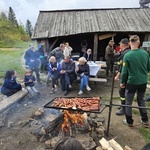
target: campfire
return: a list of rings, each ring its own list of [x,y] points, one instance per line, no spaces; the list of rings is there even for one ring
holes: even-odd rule
[[[64,117],[64,123],[62,125],[62,130],[66,131],[70,131],[69,130],[72,124],[73,125],[78,125],[83,126],[84,124],[84,117],[80,114],[82,113],[76,112],[69,112],[68,110],[64,110],[64,115],[63,113]]]
[[[39,118],[39,119],[36,116],[36,125],[38,120],[43,120],[43,124],[38,127],[40,128],[33,129],[32,134],[33,134],[37,137],[39,141],[44,142],[45,142],[48,147],[53,147],[56,142],[61,138],[65,136],[73,136],[79,140],[85,148],[89,150],[94,148],[94,147],[98,146],[99,142],[99,138],[103,138],[105,130],[103,126],[104,119],[102,115],[98,114],[100,101],[100,98],[73,98],[68,100],[59,98],[56,98],[49,103],[45,105],[44,114],[43,112]],[[56,116],[50,113],[54,110],[58,110],[59,114],[58,112]],[[46,109],[48,108],[56,108],[54,109]],[[48,121],[45,124],[44,120]],[[62,105],[62,101],[64,102]]]

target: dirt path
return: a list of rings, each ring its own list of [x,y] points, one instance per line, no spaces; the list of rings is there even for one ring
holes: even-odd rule
[[[52,99],[57,96],[63,97],[63,93],[59,88],[56,94],[50,95],[50,87],[46,87],[46,85],[44,84],[40,86],[36,84],[37,88],[41,92],[41,96],[36,100],[32,101],[27,98],[24,99],[19,103],[10,109],[10,111],[2,115],[0,119],[6,120],[5,121],[5,127],[1,127],[0,130],[0,150],[45,150],[45,146],[44,143],[37,142],[33,135],[29,133],[32,131],[31,130],[27,123],[23,126],[20,126],[19,122],[24,122],[29,119],[32,114],[36,110],[40,107],[42,107],[48,102]],[[122,146],[128,145],[130,147],[134,149],[132,150],[141,150],[141,149],[145,143],[144,139],[139,132],[139,129],[142,127],[140,123],[140,118],[138,115],[134,115],[135,123],[135,127],[131,129],[122,123],[124,116],[116,116],[115,113],[117,111],[117,107],[113,107],[112,112],[110,127],[110,130],[108,139],[116,138],[116,141]],[[90,85],[93,91],[89,92],[85,91],[82,97],[95,96],[100,96],[103,98],[103,102],[107,99],[106,103],[109,103],[111,87],[111,82],[109,78],[108,83],[96,83],[98,84],[91,83]],[[77,96],[78,88],[79,83],[75,83],[73,87],[72,92],[67,95],[69,97],[75,97]],[[108,107],[101,113],[105,118],[105,123],[104,125],[106,129],[107,127],[108,111]],[[119,97],[118,92],[118,86],[119,85],[115,84],[114,95],[114,97]],[[114,100],[114,103],[120,103],[120,101],[118,100]]]

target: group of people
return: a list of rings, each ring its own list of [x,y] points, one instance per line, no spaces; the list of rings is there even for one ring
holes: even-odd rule
[[[140,40],[139,36],[135,35],[132,35],[129,39],[129,40],[126,38],[121,40],[120,43],[120,49],[121,49],[119,57],[119,66],[120,66],[117,74],[114,79],[116,81],[120,81],[120,88],[119,92],[122,106],[121,106],[119,111],[115,113],[117,114],[115,115],[125,115],[125,119],[122,122],[130,127],[133,127],[133,124],[134,120],[132,116],[132,105],[134,98],[135,94],[137,94],[137,100],[138,106],[143,108],[139,108],[141,119],[142,125],[147,128],[149,127],[149,122],[144,98],[148,77],[148,73],[150,70],[150,64],[149,55],[145,50],[141,49],[139,49],[140,44]],[[111,41],[110,40],[110,47],[115,43]],[[107,63],[111,64],[111,60]],[[112,53],[109,55],[113,55]]]
[[[24,76],[24,80],[21,84],[17,83],[16,78],[16,73],[13,69],[12,71],[8,70],[4,78],[4,83],[1,90],[2,94],[7,96],[7,97],[12,95],[23,88],[24,86],[28,90],[31,97],[34,98],[35,96],[40,94],[34,85],[36,83],[41,84],[40,73],[39,74],[40,69],[39,66],[41,66],[41,70],[43,70],[43,68],[47,68],[48,73],[46,81],[46,83],[48,83],[50,78],[52,82],[52,89],[50,93],[52,94],[56,92],[57,90],[57,84],[60,79],[61,87],[62,91],[64,91],[64,95],[67,95],[70,90],[71,90],[74,79],[75,81],[78,75],[80,78],[80,86],[78,94],[81,95],[85,86],[88,91],[92,90],[91,89],[88,84],[89,74],[90,71],[87,62],[92,60],[92,52],[89,48],[79,60],[79,64],[75,64],[75,63],[71,58],[71,54],[72,48],[70,47],[68,42],[60,44],[60,46],[51,51],[50,50],[49,56],[46,52],[44,46],[45,48],[45,42],[43,41],[42,40],[38,46],[38,50],[36,50],[33,44],[29,44],[29,49],[25,52],[24,59],[25,59],[26,71]],[[33,75],[34,71],[36,75],[36,79]]]

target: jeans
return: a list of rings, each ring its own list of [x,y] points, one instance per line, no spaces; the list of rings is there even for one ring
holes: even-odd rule
[[[84,87],[84,86],[88,85],[88,82],[89,76],[86,75],[82,76],[80,74],[80,90],[83,91]]]
[[[64,91],[66,91],[64,90],[69,91],[69,85],[72,85],[72,83],[76,78],[76,74],[74,73],[64,73],[66,74],[62,74],[61,77],[61,82],[62,90]]]
[[[138,106],[146,107],[145,106],[144,96],[146,89],[146,84],[138,85],[133,85],[127,84],[126,87],[126,94],[125,92],[126,100],[126,105],[132,106],[132,104],[134,97],[135,93],[137,93],[137,100]],[[134,119],[133,121],[132,117],[132,108],[130,107],[126,107],[126,119],[128,124],[133,124]],[[143,122],[147,122],[148,121],[147,110],[144,108],[140,108],[139,111],[140,111],[141,119]]]
[[[26,87],[28,91],[31,96],[34,96],[34,93],[38,93],[37,88],[36,90],[35,86],[29,87],[31,86],[26,86]]]
[[[51,75],[52,83],[52,88],[56,87],[53,85],[56,85],[57,82],[60,77],[60,74],[57,72],[55,72],[55,73]]]

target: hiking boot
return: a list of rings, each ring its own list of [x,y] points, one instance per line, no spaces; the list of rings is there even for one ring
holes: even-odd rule
[[[87,91],[91,91],[91,89],[87,84],[86,87]]]
[[[130,126],[128,127],[133,127],[133,124],[128,124],[126,119],[123,119],[123,124]]]
[[[121,115],[125,115],[125,109],[126,108],[122,107],[121,108],[117,113],[116,111],[116,115],[120,116]]]
[[[82,95],[83,93],[84,92],[80,90],[78,93],[78,95]]]
[[[148,121],[146,122],[141,121],[143,126],[143,127],[148,128],[150,127],[150,125]]]

